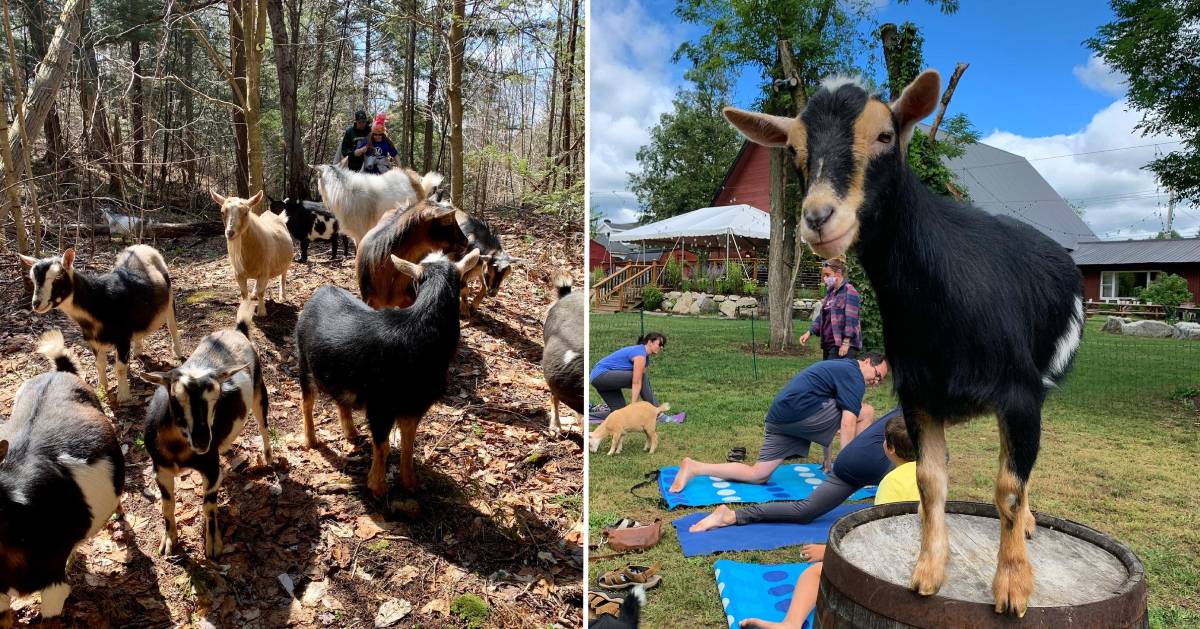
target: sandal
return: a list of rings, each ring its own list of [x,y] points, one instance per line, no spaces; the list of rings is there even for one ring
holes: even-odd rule
[[[617,599],[602,592],[592,591],[589,594],[589,602],[590,618],[595,619],[602,615],[610,615],[615,617],[619,617],[620,609],[623,599]]]
[[[727,456],[727,462],[743,462],[746,457],[747,451],[745,447],[734,447],[729,452]]]
[[[637,585],[641,585],[648,589],[653,588],[661,582],[662,576],[656,573],[661,569],[661,561],[657,561],[653,566],[647,567],[643,566],[627,565],[621,568],[612,570],[600,576],[598,580],[599,585],[606,588],[616,590],[628,589]]]

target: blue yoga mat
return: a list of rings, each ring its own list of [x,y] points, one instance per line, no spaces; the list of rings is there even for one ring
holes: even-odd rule
[[[680,493],[670,493],[668,489],[679,471],[678,466],[661,468],[658,480],[659,488],[669,510],[679,506],[702,506],[737,502],[754,503],[801,500],[810,496],[815,488],[826,480],[826,476],[819,464],[787,464],[778,466],[766,484],[753,484],[729,481],[709,476],[696,476]],[[876,486],[868,486],[855,491],[847,500],[859,500],[875,497]]]
[[[719,595],[725,612],[728,626],[734,629],[743,619],[756,618],[772,622],[779,622],[784,619],[792,598],[796,582],[808,563],[763,565],[723,560],[714,562],[714,573]],[[802,626],[806,629],[812,628],[813,618],[811,613]]]
[[[724,551],[768,550],[789,546],[826,542],[832,526],[840,517],[871,505],[864,504],[843,504],[817,519],[806,524],[782,523],[758,523],[739,526],[729,526],[698,533],[689,532],[688,527],[706,516],[706,512],[690,514],[673,521],[684,556],[689,557]]]

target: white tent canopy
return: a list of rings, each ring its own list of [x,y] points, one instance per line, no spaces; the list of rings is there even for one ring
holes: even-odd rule
[[[734,205],[702,208],[690,212],[614,234],[609,239],[620,242],[682,242],[693,245],[726,244],[730,240],[770,241],[770,217],[768,213],[746,204]]]

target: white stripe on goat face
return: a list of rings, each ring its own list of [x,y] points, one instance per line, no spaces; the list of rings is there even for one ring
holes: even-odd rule
[[[250,211],[249,204],[244,200],[231,197],[226,200],[221,209],[225,226],[225,235],[228,240],[232,240],[238,237],[245,229],[248,224],[248,220],[247,216]]]
[[[202,454],[215,445],[212,442],[211,421],[216,403],[220,395],[220,383],[214,380],[208,370],[200,369],[186,369],[181,371],[180,378],[174,383],[172,392],[183,412],[185,436],[193,449]],[[209,441],[203,450],[197,449],[193,440],[197,429],[202,423],[203,433],[207,434]],[[197,417],[192,399],[194,393],[199,393],[202,400],[203,417]]]
[[[55,281],[64,270],[58,261],[51,263],[39,285],[36,273],[37,269],[36,264],[30,272],[30,276],[35,286],[34,300],[32,305],[32,309],[39,314],[47,312],[53,307],[52,300],[52,293]]]

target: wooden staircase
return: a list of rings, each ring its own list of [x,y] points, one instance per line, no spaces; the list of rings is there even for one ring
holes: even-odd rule
[[[645,264],[629,264],[606,277],[591,287],[591,312],[619,312],[636,309],[642,302],[643,288],[648,285],[656,285],[661,278],[664,267],[656,263]]]

